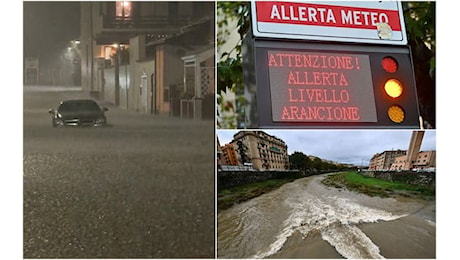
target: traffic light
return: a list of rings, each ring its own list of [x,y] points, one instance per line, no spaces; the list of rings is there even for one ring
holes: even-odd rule
[[[403,127],[420,128],[418,104],[413,68],[409,48],[404,46],[395,48],[388,48],[388,52],[374,55],[376,59],[380,59],[380,66],[374,66],[372,71],[374,79],[374,89],[377,89],[377,93],[376,100],[380,110],[380,122],[386,125],[396,127]]]

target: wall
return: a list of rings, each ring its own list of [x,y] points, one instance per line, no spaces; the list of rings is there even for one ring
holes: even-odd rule
[[[108,68],[107,70],[106,68],[104,72],[105,80],[104,96],[103,98],[104,100],[112,104],[115,104],[115,68]]]
[[[127,109],[128,107],[129,100],[128,99],[128,93],[130,86],[130,81],[131,81],[129,65],[120,65],[119,70],[119,78],[120,91],[119,93],[120,95],[119,99],[121,108]]]
[[[388,181],[393,181],[419,186],[423,186],[429,188],[435,188],[436,184],[435,183],[435,172],[423,172],[403,171],[399,172],[389,171],[368,171],[366,172],[362,172],[363,175],[380,179]]]
[[[183,54],[182,48],[173,47],[168,45],[164,49],[164,69],[163,82],[159,83],[163,86],[160,89],[159,101],[160,107],[160,111],[170,113],[170,102],[164,100],[168,100],[170,93],[164,92],[165,88],[169,88],[172,84],[173,85],[179,86],[183,84],[184,80],[184,63],[181,58]],[[169,96],[165,99],[165,95],[166,95]]]
[[[303,172],[299,171],[219,171],[217,175],[217,181],[218,189],[225,189],[247,184],[263,181],[271,179],[292,178],[299,178],[311,176],[319,174],[326,173],[326,172],[319,172],[314,170],[312,171],[307,171]],[[327,171],[328,172],[332,171]]]
[[[154,73],[155,67],[155,60],[147,60],[145,61],[140,61],[131,63],[130,68],[130,73],[129,98],[129,108],[141,112],[146,113],[150,113],[152,104],[151,101],[152,83],[150,75]],[[142,83],[142,76],[144,72],[147,77],[146,82],[146,86],[142,87],[142,91],[147,91],[148,99],[147,107],[145,108],[142,104],[141,88],[140,87]]]

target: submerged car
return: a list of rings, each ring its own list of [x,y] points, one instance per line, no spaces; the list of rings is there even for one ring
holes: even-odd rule
[[[77,99],[73,100],[68,100],[60,102],[59,106],[55,109],[49,109],[49,112],[52,116],[52,127],[65,126],[104,126],[108,123],[104,112],[108,111],[108,108],[104,107],[100,107],[96,102],[90,99]]]

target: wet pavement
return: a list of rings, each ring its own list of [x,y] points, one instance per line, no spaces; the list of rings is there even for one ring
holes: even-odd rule
[[[23,248],[24,258],[196,258],[215,256],[214,190],[214,122],[192,120],[140,114],[136,112],[123,110],[108,104],[107,117],[111,127],[99,128],[52,128],[48,108],[55,108],[61,99],[85,97],[82,93],[73,89],[55,91],[51,88],[44,91],[37,89],[25,89],[24,93],[23,184]]]

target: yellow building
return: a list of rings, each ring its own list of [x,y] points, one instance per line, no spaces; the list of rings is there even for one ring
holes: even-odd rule
[[[405,156],[407,152],[408,151],[402,150],[394,150],[390,151],[385,151],[381,153],[375,154],[372,158],[369,163],[369,170],[380,171],[387,171],[391,169],[391,165],[395,162],[395,159],[403,155]]]
[[[289,170],[289,160],[286,143],[282,140],[274,136],[268,134],[262,131],[241,131],[234,135],[233,141],[231,142],[234,146],[240,164],[245,165],[252,164],[253,167],[258,170]]]

